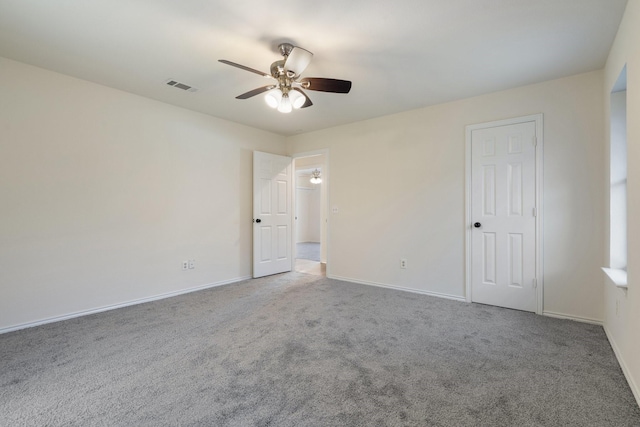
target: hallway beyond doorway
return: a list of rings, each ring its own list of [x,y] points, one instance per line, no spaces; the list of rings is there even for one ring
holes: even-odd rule
[[[296,252],[295,271],[309,274],[325,276],[326,274],[326,264],[322,264],[320,261],[320,243],[314,242],[302,242],[296,244]]]
[[[296,244],[296,259],[302,259],[309,260],[319,262],[321,261],[321,250],[319,242],[301,242]]]

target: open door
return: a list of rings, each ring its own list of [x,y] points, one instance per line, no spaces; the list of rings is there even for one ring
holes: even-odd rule
[[[291,271],[292,266],[292,159],[289,157],[254,151],[253,167],[253,278]]]

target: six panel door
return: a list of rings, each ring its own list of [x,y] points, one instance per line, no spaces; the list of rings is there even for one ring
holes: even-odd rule
[[[292,266],[291,194],[292,174],[292,159],[288,157],[255,151],[253,162],[253,208],[254,212],[253,245],[253,278],[290,271]]]
[[[535,171],[536,129],[535,122],[524,123],[473,130],[471,136],[472,165],[471,206],[472,219],[471,246],[471,300],[475,302],[534,312],[536,308],[536,204],[536,180]]]

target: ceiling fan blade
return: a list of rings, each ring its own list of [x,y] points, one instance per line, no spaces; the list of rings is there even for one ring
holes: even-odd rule
[[[236,99],[247,99],[275,88],[277,86],[275,85],[268,85],[270,86],[265,86],[251,90],[236,97]]]
[[[272,76],[268,74],[252,68],[245,66],[226,60],[220,59],[219,62],[235,67],[266,77],[270,77],[271,78]]]
[[[303,78],[299,81],[304,89],[327,92],[340,93],[349,93],[352,85],[351,81],[342,80],[326,78],[317,78],[312,77],[308,78]]]
[[[304,71],[311,61],[313,57],[313,53],[302,48],[298,47],[293,47],[286,60],[284,65],[284,69],[287,70],[292,71],[296,76],[301,74]]]
[[[306,108],[313,105],[312,101],[310,99],[301,89],[297,88],[294,88],[292,89],[300,93],[304,96],[306,100],[305,103],[299,108]]]

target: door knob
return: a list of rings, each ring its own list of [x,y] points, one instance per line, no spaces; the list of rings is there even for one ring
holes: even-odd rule
[[[477,222],[472,225],[476,228],[480,228],[481,227],[481,223]]]
[[[261,223],[261,219],[259,218],[254,221],[257,223]]]

